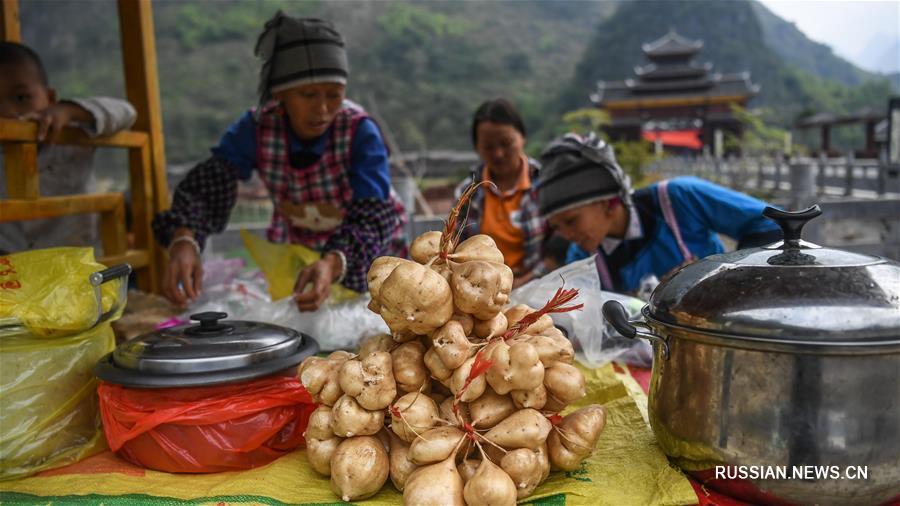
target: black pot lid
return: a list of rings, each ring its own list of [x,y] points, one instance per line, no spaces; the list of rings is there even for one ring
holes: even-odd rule
[[[763,214],[779,223],[784,231],[784,241],[765,247],[742,250],[711,256],[684,267],[658,286],[652,295],[645,313],[651,320],[716,334],[822,345],[900,345],[900,263],[882,258],[818,246],[801,240],[802,225],[822,213],[817,205],[804,211],[786,212],[767,207]]]
[[[190,316],[200,324],[185,324],[142,335],[120,345],[97,364],[94,371],[99,378],[112,383],[138,387],[166,387],[212,385],[247,380],[267,375],[296,366],[306,357],[318,352],[318,345],[314,339],[288,328],[259,322],[225,320],[227,313],[206,312]]]

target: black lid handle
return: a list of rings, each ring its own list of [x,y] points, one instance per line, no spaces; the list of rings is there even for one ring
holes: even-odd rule
[[[192,329],[196,332],[217,332],[227,328],[227,326],[219,324],[219,320],[227,318],[229,314],[222,312],[213,312],[209,311],[190,315],[190,320],[199,321],[200,323],[199,327],[195,327]]]
[[[800,249],[800,242],[803,227],[812,219],[822,214],[822,211],[819,205],[814,205],[802,211],[784,211],[771,207],[766,207],[762,214],[766,217],[776,222],[782,229],[785,249]]]

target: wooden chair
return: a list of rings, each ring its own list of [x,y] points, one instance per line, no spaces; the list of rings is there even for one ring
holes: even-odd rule
[[[129,149],[129,171],[135,248],[127,249],[125,225],[125,201],[122,193],[109,193],[47,197],[41,197],[37,160],[37,127],[34,123],[0,118],[0,142],[3,146],[9,199],[0,200],[0,222],[53,218],[76,214],[100,213],[100,233],[104,254],[98,261],[107,265],[127,262],[135,269],[139,289],[158,293],[160,276],[165,264],[165,253],[155,244],[150,224],[154,214],[168,207],[169,198],[167,186],[152,12],[149,0],[118,0],[118,9],[127,98],[137,111],[137,119],[132,129],[110,136],[92,139],[77,129],[65,128],[59,143]],[[0,37],[8,41],[21,41],[17,0],[2,0]]]

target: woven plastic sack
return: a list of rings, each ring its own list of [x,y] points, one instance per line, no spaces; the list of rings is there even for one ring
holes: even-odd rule
[[[18,334],[25,330],[33,335],[50,337],[86,331],[96,324],[101,314],[116,308],[115,315],[106,315],[106,321],[119,318],[125,302],[120,299],[120,280],[115,280],[100,286],[102,297],[102,307],[98,307],[95,289],[88,280],[90,275],[107,268],[95,261],[93,248],[62,247],[27,251],[0,257],[0,335]]]
[[[260,269],[264,274],[268,283],[271,300],[276,301],[291,295],[300,270],[316,261],[321,257],[320,253],[301,245],[293,244],[279,244],[270,242],[263,238],[242,229],[240,233],[245,246]],[[358,293],[336,283],[331,285],[330,302],[341,302],[358,297]]]
[[[97,382],[92,372],[95,363],[114,348],[114,334],[107,322],[86,333],[50,339],[28,335],[6,336],[0,338],[0,448],[0,479],[13,478],[72,463],[106,448],[101,432],[96,391]]]
[[[128,461],[146,468],[175,473],[206,473],[250,469],[267,464],[288,452],[304,444],[303,436],[309,417],[316,406],[296,376],[276,375],[238,384],[204,387],[191,387],[164,389],[134,389],[102,382],[98,390],[104,429],[109,448]]]

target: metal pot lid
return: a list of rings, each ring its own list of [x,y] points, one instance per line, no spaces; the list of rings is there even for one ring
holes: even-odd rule
[[[651,296],[646,313],[651,320],[720,335],[822,345],[876,345],[900,343],[900,263],[882,258],[817,246],[801,239],[802,228],[811,219],[822,214],[818,205],[803,211],[787,212],[767,207],[763,214],[780,224],[785,240],[766,247],[749,249],[711,256],[684,267],[658,286]]]
[[[136,387],[162,387],[212,385],[256,378],[295,366],[308,356],[318,352],[318,344],[310,337],[285,327],[259,322],[225,320],[227,313],[205,312],[190,316],[200,324],[185,324],[142,335],[119,346],[96,365],[94,373],[104,381]]]

